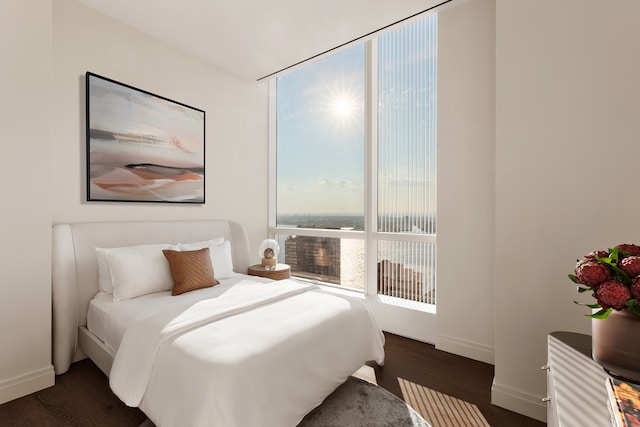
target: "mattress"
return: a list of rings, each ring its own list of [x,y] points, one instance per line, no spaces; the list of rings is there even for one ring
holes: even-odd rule
[[[220,284],[214,287],[197,290],[173,297],[170,291],[158,292],[131,299],[115,302],[113,300],[113,295],[100,292],[90,301],[87,317],[87,328],[103,342],[110,351],[116,352],[120,344],[123,334],[129,326],[142,319],[156,314],[168,309],[178,301],[182,302],[189,301],[196,302],[203,299],[213,298],[221,294],[240,281],[249,277],[254,281],[267,282],[272,280],[259,277],[237,274],[233,277],[220,280]]]

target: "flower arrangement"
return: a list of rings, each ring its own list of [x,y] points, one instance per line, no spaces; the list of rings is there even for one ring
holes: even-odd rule
[[[569,274],[569,278],[578,285],[578,293],[592,291],[592,295],[596,300],[597,304],[584,304],[574,301],[575,303],[599,310],[586,316],[598,319],[606,319],[613,310],[629,310],[640,317],[640,306],[638,302],[640,298],[640,246],[633,244],[620,244],[606,251],[596,251],[588,254],[576,263],[574,274]]]

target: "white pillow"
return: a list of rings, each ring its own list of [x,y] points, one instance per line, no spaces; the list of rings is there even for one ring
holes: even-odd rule
[[[173,280],[169,264],[161,250],[166,249],[176,249],[175,245],[167,244],[156,244],[106,249],[106,256],[112,281],[114,302],[132,298],[156,292],[171,290],[173,286]]]
[[[177,243],[179,248],[185,247],[184,248],[179,250],[197,250],[202,249],[206,247],[221,245],[224,241],[224,237],[217,237],[209,240],[187,243]]]
[[[104,248],[96,247],[95,249],[98,268],[98,285],[100,291],[109,294],[113,294],[113,286],[109,264],[107,257],[108,253],[113,251],[128,250],[132,248],[136,248],[139,246],[133,246],[129,247]],[[159,245],[141,245],[144,246],[159,247],[160,251],[165,247],[164,243]],[[219,241],[222,242],[223,238]]]
[[[113,287],[109,265],[107,258],[107,253],[110,249],[95,247],[96,254],[98,267],[98,281],[99,291],[109,294],[113,294]]]
[[[217,279],[223,279],[235,276],[233,269],[233,265],[230,242],[221,238],[206,241],[184,244],[182,243],[178,244],[179,250],[183,251],[190,250],[199,250],[208,247],[214,272],[214,277]]]

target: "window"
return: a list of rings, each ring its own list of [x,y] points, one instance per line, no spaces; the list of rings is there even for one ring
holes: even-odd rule
[[[436,103],[437,15],[431,15],[372,40],[303,66],[277,78],[275,85],[275,171],[273,171],[271,229],[281,247],[281,259],[291,266],[293,276],[363,291],[426,303],[435,304],[436,186]]]

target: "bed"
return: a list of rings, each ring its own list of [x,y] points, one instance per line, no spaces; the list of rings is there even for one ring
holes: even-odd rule
[[[53,227],[52,265],[53,333],[53,361],[56,374],[64,374],[73,362],[88,357],[109,377],[112,390],[126,405],[139,407],[157,426],[293,426],[367,361],[384,362],[384,337],[362,300],[332,293],[319,287],[290,279],[276,282],[268,279],[246,275],[250,262],[248,238],[242,227],[234,221],[146,221],[58,224]],[[193,277],[193,258],[212,266],[218,283],[172,295],[172,289],[156,287],[171,274],[174,293],[183,279],[176,272]],[[189,269],[183,268],[185,259],[189,260]]]

